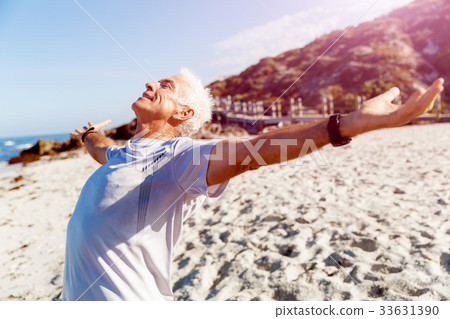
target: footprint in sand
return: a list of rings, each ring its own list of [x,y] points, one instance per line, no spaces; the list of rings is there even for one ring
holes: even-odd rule
[[[444,253],[442,253],[440,258],[440,262],[444,269],[450,274],[450,254]]]
[[[403,269],[400,267],[392,267],[385,264],[374,264],[373,266],[372,264],[371,270],[385,274],[389,274],[402,272]]]
[[[356,247],[360,248],[365,251],[369,252],[373,252],[377,250],[378,248],[378,246],[375,240],[369,239],[362,239],[358,241],[356,240],[355,239],[351,245],[352,247]]]

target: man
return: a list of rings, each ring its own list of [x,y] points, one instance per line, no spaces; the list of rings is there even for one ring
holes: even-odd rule
[[[394,88],[364,103],[361,109],[345,116],[332,116],[326,120],[306,125],[295,125],[255,137],[247,141],[229,140],[202,142],[194,141],[187,137],[196,132],[211,116],[212,100],[209,91],[203,87],[200,80],[185,68],[177,76],[146,84],[146,92],[131,106],[137,117],[136,137],[128,141],[124,148],[115,147],[114,141],[96,133],[110,121],[95,125],[89,121],[89,127],[71,134],[82,138],[89,153],[102,165],[88,180],[83,188],[67,230],[66,254],[63,295],[63,300],[173,300],[171,285],[171,262],[181,237],[183,223],[207,196],[216,197],[222,193],[230,178],[265,165],[275,164],[298,157],[305,141],[313,139],[317,149],[331,142],[335,146],[345,145],[356,135],[373,130],[404,125],[431,108],[437,95],[443,90],[443,79],[436,80],[426,92],[419,90],[412,94],[406,103],[400,106],[391,103],[400,93],[398,89]],[[280,141],[291,141],[283,145]]]

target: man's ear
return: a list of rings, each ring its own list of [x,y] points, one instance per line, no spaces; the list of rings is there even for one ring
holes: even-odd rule
[[[174,114],[172,118],[176,120],[185,121],[193,117],[195,113],[193,109],[188,107],[186,107]]]

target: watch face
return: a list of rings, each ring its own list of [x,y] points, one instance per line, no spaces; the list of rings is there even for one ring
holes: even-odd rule
[[[349,138],[342,138],[342,139],[337,141],[333,141],[332,144],[335,147],[342,146],[348,144],[353,139]]]

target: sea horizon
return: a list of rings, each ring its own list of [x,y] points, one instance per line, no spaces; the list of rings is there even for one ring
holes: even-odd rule
[[[58,141],[62,142],[70,138],[70,133],[60,133],[56,134],[42,134],[25,136],[7,137],[0,137],[0,166],[6,166],[9,159],[19,155],[21,151],[29,148],[36,144],[39,139],[45,139]]]

